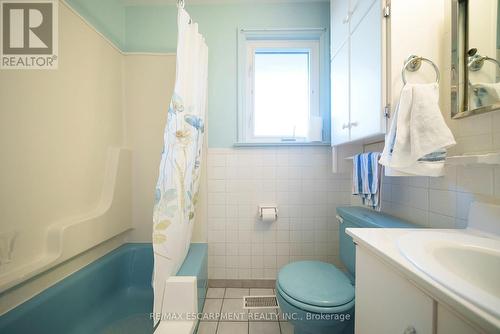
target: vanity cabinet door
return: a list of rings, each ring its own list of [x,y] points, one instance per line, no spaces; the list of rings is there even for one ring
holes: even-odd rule
[[[362,247],[356,246],[356,270],[355,334],[364,334],[382,333],[387,334],[404,334],[408,333],[423,334],[433,334],[433,300],[412,284],[393,270],[372,253]]]
[[[330,28],[331,34],[331,58],[334,57],[346,42],[348,38],[349,34],[349,0],[331,0],[330,4],[331,24]]]
[[[333,145],[338,145],[349,141],[349,50],[348,43],[345,43],[344,45],[333,59],[331,65],[331,130],[331,141]]]
[[[475,327],[463,320],[453,312],[448,309],[442,305],[438,303],[437,312],[437,334],[451,334],[449,333],[458,334],[479,334],[483,332],[474,328]]]
[[[385,133],[385,120],[382,109],[382,9],[381,0],[377,0],[368,13],[363,19],[351,36],[351,62],[350,66],[351,76],[351,91],[350,95],[351,99],[350,105],[351,111],[350,123],[351,131],[351,141],[372,137]]]

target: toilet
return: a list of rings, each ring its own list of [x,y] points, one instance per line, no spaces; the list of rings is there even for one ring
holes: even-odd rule
[[[346,234],[345,228],[416,228],[416,226],[391,216],[360,207],[339,207],[337,211],[337,218],[339,225],[340,258],[347,271],[345,272],[339,269],[335,265],[319,261],[300,261],[291,263],[285,266],[279,271],[276,283],[276,295],[284,318],[294,326],[294,334],[323,334],[354,333],[354,316],[355,294],[354,284],[355,264],[355,246],[351,237]]]

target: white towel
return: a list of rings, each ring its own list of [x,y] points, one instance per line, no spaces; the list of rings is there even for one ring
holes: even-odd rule
[[[470,85],[470,107],[473,109],[500,103],[500,83],[478,83],[476,84]]]
[[[389,168],[385,175],[408,175],[431,176],[444,176],[444,157],[441,152],[446,148],[456,144],[452,133],[446,124],[439,108],[439,86],[435,83],[430,84],[408,84],[403,87],[398,106],[394,114],[390,130],[386,140],[386,144],[379,163]],[[434,157],[441,156],[440,160]]]
[[[382,167],[378,162],[380,156],[380,152],[372,152],[368,153],[358,154],[353,157],[353,177],[352,194],[361,197],[363,204],[379,211],[381,207],[381,183]]]

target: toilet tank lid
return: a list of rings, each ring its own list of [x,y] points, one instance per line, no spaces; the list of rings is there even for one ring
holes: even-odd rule
[[[412,224],[405,220],[366,208],[362,207],[353,206],[351,207],[341,207],[337,208],[337,214],[347,221],[353,224],[363,228],[418,228],[418,226]]]

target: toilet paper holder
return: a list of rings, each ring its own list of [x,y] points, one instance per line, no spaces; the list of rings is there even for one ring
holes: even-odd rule
[[[258,208],[258,212],[259,218],[263,219],[263,211],[269,209],[270,209],[274,210],[275,218],[276,220],[278,217],[278,209],[276,205],[269,205],[267,206],[263,205],[259,205]]]

